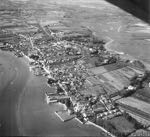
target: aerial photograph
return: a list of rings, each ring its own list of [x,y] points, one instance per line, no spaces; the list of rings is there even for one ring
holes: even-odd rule
[[[81,136],[96,137],[146,137],[150,136],[150,0],[0,0],[0,136],[31,136],[60,137]]]

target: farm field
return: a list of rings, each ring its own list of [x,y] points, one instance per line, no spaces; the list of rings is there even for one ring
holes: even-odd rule
[[[129,114],[139,122],[147,127],[149,127],[150,125],[150,121],[147,120],[141,117],[131,113]]]
[[[148,114],[150,114],[150,110],[149,107],[150,109],[150,104],[145,102],[132,97],[126,97],[128,98],[123,98],[118,100],[117,102],[121,103],[125,105],[130,106],[137,109],[142,111]]]
[[[112,71],[107,71],[104,66],[103,66],[96,68],[92,68],[92,72],[93,71],[95,75],[98,75],[99,79],[104,82],[102,82],[104,86],[105,87],[106,87],[108,91],[108,94],[111,94],[112,91],[112,94],[123,89],[125,87],[126,87],[130,85],[130,79],[137,74],[142,74],[143,72],[134,68],[132,68],[128,66],[126,66],[122,68],[116,69]],[[111,67],[111,66],[112,65],[108,66]],[[113,65],[114,67],[114,64]]]

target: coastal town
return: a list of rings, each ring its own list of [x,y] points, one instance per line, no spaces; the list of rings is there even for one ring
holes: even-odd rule
[[[47,86],[56,89],[52,92],[43,92],[44,96],[44,100],[47,105],[58,104],[63,105],[64,110],[60,111],[55,111],[56,116],[59,117],[62,122],[67,122],[72,119],[75,119],[82,124],[87,124],[95,126],[112,137],[128,137],[132,136],[138,132],[142,133],[145,132],[149,132],[150,121],[149,102],[149,93],[147,93],[150,89],[150,72],[142,61],[135,59],[128,59],[125,54],[120,54],[114,51],[108,51],[106,45],[109,41],[100,38],[94,34],[94,32],[87,27],[69,27],[59,21],[46,24],[46,25],[39,22],[33,23],[27,22],[27,24],[23,23],[16,23],[18,24],[8,22],[4,23],[5,19],[0,25],[0,49],[3,51],[10,52],[18,58],[27,58],[30,71],[37,77],[46,77],[47,81]],[[4,16],[18,12],[14,9],[0,11],[0,15]],[[24,10],[20,9],[21,11],[22,18],[27,18],[29,10]],[[146,104],[142,108],[135,103],[139,101]]]

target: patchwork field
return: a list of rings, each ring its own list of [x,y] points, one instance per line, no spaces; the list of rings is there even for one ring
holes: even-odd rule
[[[106,82],[103,84],[105,89],[106,90],[108,95],[112,95],[113,93],[113,95],[117,93],[118,91],[116,88],[109,83],[107,82]]]
[[[90,69],[92,73],[93,72],[96,76],[97,75],[100,80],[99,80],[102,84],[103,82],[104,87],[106,87],[106,89],[108,93],[108,94],[112,94],[123,89],[124,87],[129,86],[130,82],[130,80],[134,75],[138,74],[142,74],[143,72],[134,68],[132,68],[128,66],[123,67],[118,69],[117,64],[115,68],[115,64],[114,64],[110,65],[106,65],[107,67],[108,68],[108,66],[110,67],[110,69],[107,69],[103,66],[95,68]],[[113,65],[113,70],[112,68],[113,72],[112,70],[111,72],[111,67]],[[94,83],[94,80],[93,81]]]
[[[136,99],[132,97],[126,97],[128,98],[123,98],[119,100],[118,101],[118,102],[128,106],[130,106],[137,109],[142,111],[148,114],[150,114],[150,110],[149,107],[150,109],[150,104],[140,100]]]
[[[115,63],[113,64],[108,65],[97,67],[96,67],[89,69],[89,73],[91,76],[87,78],[87,80],[86,85],[93,86],[101,84],[105,89],[109,95],[115,95],[117,92],[130,85],[130,79],[137,74],[141,74],[144,73],[140,70],[133,68],[130,67],[120,63],[120,64]],[[94,76],[93,78],[93,75],[96,75],[96,77]]]
[[[130,114],[132,113],[129,114],[139,122],[147,127],[149,127],[150,125],[150,121],[147,120],[141,117],[134,114]]]
[[[114,86],[119,90],[123,89],[124,85],[120,82],[120,80],[115,77],[110,74],[112,73],[106,73],[102,75],[107,79],[110,84]]]

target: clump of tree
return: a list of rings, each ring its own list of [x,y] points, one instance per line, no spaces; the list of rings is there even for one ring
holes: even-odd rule
[[[37,55],[31,54],[29,57],[35,60],[38,60],[39,58],[39,56]]]
[[[51,85],[58,82],[57,81],[57,80],[50,78],[48,78],[47,82],[50,86]]]
[[[70,100],[71,99],[66,99],[65,102],[65,106],[66,104],[67,108],[69,108],[73,106]]]
[[[113,56],[109,58],[108,63],[109,64],[116,63],[117,62],[117,58],[114,56]]]
[[[123,115],[126,119],[132,123],[133,123],[135,129],[144,129],[144,126],[139,122],[127,113],[125,112],[124,111]]]
[[[136,75],[132,77],[130,81],[130,85],[131,85],[137,88],[138,89],[142,88],[143,86],[142,87],[143,82],[143,78],[139,78],[138,75]]]
[[[104,45],[106,43],[104,41],[95,36],[93,36],[92,39],[93,44],[100,44]]]
[[[118,137],[126,137],[130,134],[128,133],[119,131],[115,126],[116,125],[112,125],[114,124],[110,122],[110,121],[102,119],[96,119],[96,124],[101,126],[111,133]],[[123,115],[125,118],[133,124],[135,129],[144,129],[144,126],[135,119],[128,114],[129,113],[124,112]]]
[[[64,93],[64,90],[58,85],[57,84],[57,88],[56,91],[57,89],[57,94]]]
[[[132,86],[136,86],[139,90],[140,89],[144,87],[144,83],[145,84],[150,82],[150,71],[146,70],[144,73],[144,75],[140,77],[137,75],[135,75],[135,76],[131,78],[130,83]]]
[[[126,97],[130,96],[135,93],[136,90],[127,90],[126,87],[125,88],[118,92],[118,94],[122,97]]]
[[[84,122],[84,118],[82,114],[79,112],[77,112],[75,113],[77,118],[81,121]]]
[[[126,134],[121,132],[116,129],[115,125],[113,125],[110,121],[101,119],[97,119],[96,122],[96,124],[101,126],[111,133],[118,137],[126,137]]]
[[[133,66],[143,70],[145,70],[146,67],[145,66],[142,62],[138,60],[134,60],[131,64],[131,66]]]
[[[102,63],[97,61],[95,61],[95,67],[98,67],[102,65]]]
[[[148,70],[146,70],[144,74],[143,81],[147,82],[148,84],[150,81],[150,71]]]

